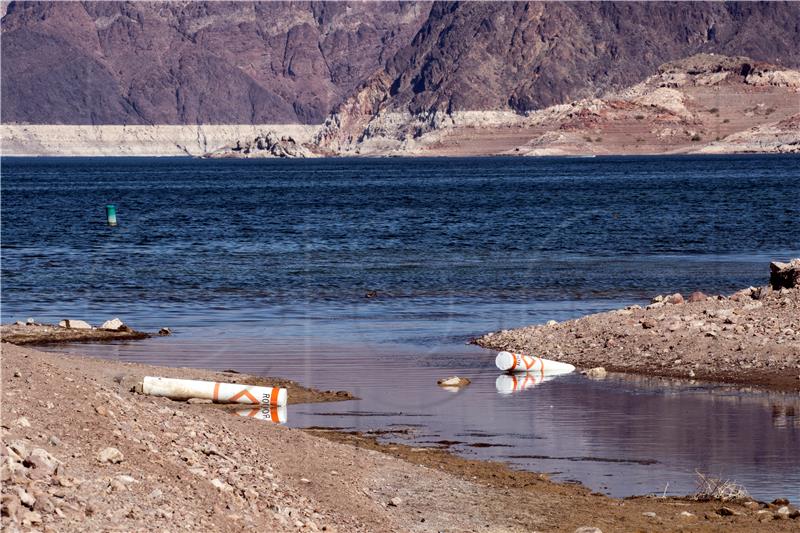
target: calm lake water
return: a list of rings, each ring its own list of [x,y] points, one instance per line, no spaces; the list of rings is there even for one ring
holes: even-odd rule
[[[617,376],[597,382],[573,375],[553,379],[513,394],[499,393],[492,352],[465,345],[469,338],[489,331],[575,316],[648,300],[653,294],[678,291],[728,292],[767,280],[767,261],[800,255],[800,157],[786,156],[572,158],[346,159],[307,161],[214,161],[183,159],[2,159],[2,320],[56,321],[70,316],[98,323],[115,315],[138,329],[173,328],[174,336],[133,343],[68,347],[69,351],[125,360],[286,376],[316,388],[349,390],[363,399],[354,402],[290,406],[288,425],[399,431],[384,438],[423,446],[455,440],[454,449],[466,456],[499,459],[564,480],[576,480],[613,495],[692,492],[696,470],[741,481],[758,498],[800,497],[800,403],[798,395],[750,392],[706,384]],[[436,387],[436,379],[455,374],[468,376],[474,384],[456,395]],[[119,227],[106,227],[104,205],[116,204]]]

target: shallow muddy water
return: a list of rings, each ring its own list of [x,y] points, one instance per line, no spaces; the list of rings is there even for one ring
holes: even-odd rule
[[[520,158],[284,161],[206,161],[183,159],[2,159],[2,321],[33,317],[42,322],[77,317],[97,324],[116,315],[137,329],[173,328],[175,336],[134,343],[66,347],[71,352],[157,364],[225,369],[291,378],[316,388],[349,390],[363,399],[350,402],[289,406],[288,425],[386,431],[381,438],[426,446],[445,445],[466,456],[497,459],[617,495],[651,493],[686,494],[694,489],[695,470],[740,481],[758,498],[800,497],[798,397],[684,383],[614,377],[598,382],[571,374],[510,394],[499,393],[493,353],[466,345],[468,339],[488,331],[569,318],[643,301],[656,293],[681,291],[727,292],[766,281],[768,261],[800,255],[798,156],[728,156],[724,157],[647,157],[537,160]],[[456,394],[438,388],[435,380],[456,374],[471,378],[473,384]],[[105,226],[105,204],[116,204],[119,227]]]

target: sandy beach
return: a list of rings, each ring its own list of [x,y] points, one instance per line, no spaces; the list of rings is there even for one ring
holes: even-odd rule
[[[572,531],[585,526],[607,531],[632,530],[665,531],[794,531],[799,514],[791,504],[745,501],[728,502],[652,497],[613,499],[573,484],[556,484],[540,474],[513,471],[501,464],[467,460],[436,449],[380,444],[373,438],[328,431],[291,429],[267,422],[234,416],[229,408],[144,396],[130,390],[145,374],[190,378],[248,381],[251,377],[190,369],[171,369],[44,352],[2,343],[3,525],[6,531],[76,531],[117,529],[133,531],[160,529],[235,531],[253,527],[268,531]],[[292,402],[341,400],[341,393],[312,391],[295,384],[265,378],[261,381],[289,385]]]

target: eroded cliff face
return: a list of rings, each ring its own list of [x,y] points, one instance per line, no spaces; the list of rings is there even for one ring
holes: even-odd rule
[[[346,3],[220,2],[11,2],[2,21],[2,120],[3,124],[140,125],[258,125],[284,136],[286,124],[314,124],[315,139],[297,141],[318,154],[424,153],[457,142],[483,153],[549,153],[572,144],[595,154],[600,131],[636,131],[633,148],[657,152],[680,145],[696,134],[705,143],[764,123],[758,113],[745,110],[719,124],[702,113],[701,103],[717,98],[708,108],[739,109],[716,96],[721,87],[729,97],[779,110],[773,121],[795,114],[798,104],[793,67],[800,66],[800,3],[470,2],[350,2]],[[748,56],[747,61],[768,66],[724,79],[716,79],[743,66],[743,58],[717,61],[720,55]],[[253,142],[253,133],[219,140],[224,148]],[[690,86],[674,86],[661,78],[668,75],[693,77]],[[14,139],[39,138],[39,130],[14,130]],[[695,69],[709,79],[697,87]],[[757,102],[760,86],[767,100]],[[172,148],[185,146],[183,135]]]
[[[11,2],[2,21],[2,122],[45,124],[206,124],[321,123],[336,104],[384,64],[398,49],[407,45],[427,18],[430,8],[429,2],[328,2]]]
[[[428,19],[410,45],[399,51],[388,63],[387,70],[393,78],[390,107],[415,113],[439,111],[511,110],[522,113],[632,85],[650,75],[663,63],[705,52],[729,55],[745,55],[754,59],[790,66],[800,66],[800,26],[800,3],[612,2],[487,3],[483,2],[435,3]]]

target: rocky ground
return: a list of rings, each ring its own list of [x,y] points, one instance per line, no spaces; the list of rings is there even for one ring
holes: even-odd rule
[[[70,328],[52,324],[25,323],[19,322],[0,326],[0,335],[5,341],[20,345],[37,345],[73,342],[93,342],[106,341],[137,340],[147,338],[150,334],[125,327],[114,330],[99,328]],[[169,334],[165,328],[162,334]]]
[[[554,322],[487,334],[473,341],[479,345],[491,349],[518,351],[573,364],[582,368],[602,367],[607,370],[735,383],[758,384],[785,390],[800,390],[800,287],[789,281],[793,288],[752,287],[728,296],[708,296],[698,292],[686,297],[679,294],[655,297],[644,309],[638,305],[558,323]],[[795,260],[793,273],[800,270],[800,260]]]
[[[602,530],[695,531],[795,531],[800,513],[788,502],[761,503],[748,500],[727,502],[647,497],[619,500],[592,493],[581,487],[551,483],[538,474],[511,471],[502,465],[459,459],[441,451],[395,446],[392,456],[373,440],[328,432],[327,438],[257,420],[237,417],[221,407],[142,396],[130,391],[132,383],[146,373],[220,380],[220,375],[200,370],[159,368],[36,351],[2,343],[2,524],[5,531],[191,530],[196,531],[237,531],[248,529],[278,531],[576,531],[584,525]],[[300,391],[290,389],[290,399],[304,401]]]

